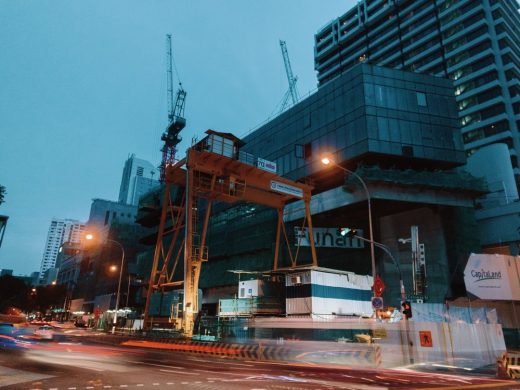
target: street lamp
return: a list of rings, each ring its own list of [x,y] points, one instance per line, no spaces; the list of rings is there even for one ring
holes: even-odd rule
[[[403,277],[399,262],[395,258],[392,254],[388,246],[378,242],[374,242],[374,245],[379,248],[383,250],[391,259],[396,267],[399,275],[400,283],[401,303],[405,301],[406,301],[406,296],[404,284]],[[360,236],[359,237],[356,233],[352,236],[363,241],[368,242],[370,241],[365,238]]]
[[[108,241],[117,245],[118,245],[122,252],[120,269],[119,276],[118,286],[117,290],[116,299],[115,312],[113,322],[112,333],[114,335],[117,322],[117,317],[119,306],[120,291],[121,287],[122,276],[124,264],[125,254],[123,246],[117,241],[110,239],[106,238],[106,241]],[[88,234],[84,237],[88,240],[93,240],[94,236],[92,234]],[[114,265],[110,268],[115,267]],[[115,270],[116,268],[112,269]]]
[[[371,263],[373,282],[375,282],[376,276],[375,257],[375,253],[373,233],[373,229],[371,207],[371,199],[369,191],[363,179],[356,173],[339,165],[333,161],[330,157],[325,157],[320,160],[325,165],[333,165],[338,168],[342,170],[346,173],[355,176],[361,183],[365,192],[367,200],[368,206],[368,210],[369,228],[371,259]]]

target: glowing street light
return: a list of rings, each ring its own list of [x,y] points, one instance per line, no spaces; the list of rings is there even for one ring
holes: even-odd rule
[[[115,312],[113,322],[112,332],[114,335],[117,322],[117,316],[119,307],[120,291],[121,287],[122,275],[124,264],[125,254],[123,246],[117,241],[107,238],[106,241],[112,242],[120,247],[122,253],[120,269],[118,285],[116,297],[116,301]],[[94,240],[94,235],[89,233],[84,236],[88,240]],[[111,271],[116,271],[118,266],[113,265],[110,268]]]
[[[376,277],[375,254],[373,233],[373,229],[371,207],[371,199],[369,191],[364,180],[356,173],[339,165],[332,160],[332,158],[326,156],[321,159],[321,162],[325,165],[333,165],[338,168],[344,171],[345,173],[350,174],[357,178],[361,183],[365,192],[367,200],[368,206],[369,232],[370,240],[371,260],[371,264],[373,281],[375,282]]]

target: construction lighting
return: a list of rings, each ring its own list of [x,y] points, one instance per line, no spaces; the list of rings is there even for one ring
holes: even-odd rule
[[[89,233],[90,234],[86,234],[85,237],[87,240],[93,240],[94,238],[94,236],[93,235]]]
[[[329,165],[331,162],[331,160],[327,157],[325,157],[321,159],[321,162],[325,165]]]

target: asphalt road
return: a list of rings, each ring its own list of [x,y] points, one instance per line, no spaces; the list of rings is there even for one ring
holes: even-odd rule
[[[245,389],[253,390],[268,389],[357,389],[366,390],[403,388],[408,389],[520,389],[520,382],[499,380],[489,377],[416,372],[408,370],[378,370],[342,367],[235,360],[229,358],[173,351],[161,351],[105,345],[90,344],[80,338],[69,338],[67,342],[49,342],[36,344],[24,351],[0,351],[0,386],[4,389],[85,390],[110,389],[220,389],[224,390]]]

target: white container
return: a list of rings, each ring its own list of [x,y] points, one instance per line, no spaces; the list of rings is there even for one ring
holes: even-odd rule
[[[314,317],[336,315],[351,315],[362,316],[371,315],[373,311],[371,303],[372,291],[371,293],[372,276],[357,275],[353,273],[321,268],[316,268],[287,274],[286,279],[286,314],[291,315],[310,315]]]

